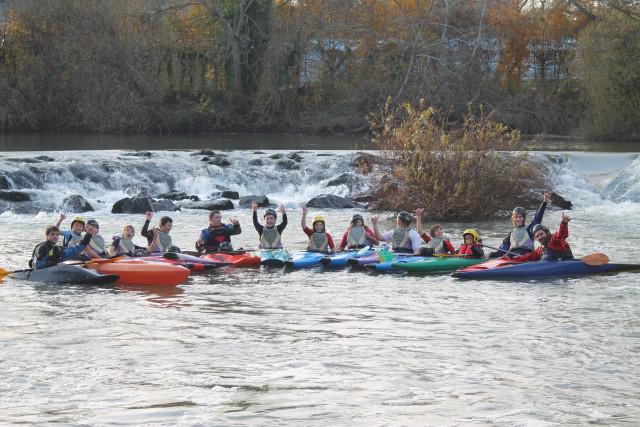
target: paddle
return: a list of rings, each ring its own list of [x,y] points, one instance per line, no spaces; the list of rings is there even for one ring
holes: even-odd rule
[[[97,263],[109,263],[124,259],[124,257],[122,256],[117,256],[119,257],[109,258],[93,259],[86,261],[67,262],[64,264],[71,265],[83,265]]]
[[[593,266],[597,266],[606,264],[610,261],[607,255],[603,253],[596,253],[594,254],[587,255],[577,259],[583,262],[588,265]],[[522,255],[490,246],[482,244],[478,245],[492,249],[499,250],[503,252],[517,256],[521,256]]]
[[[395,259],[395,257],[396,255],[388,251],[384,250],[379,252],[379,258],[380,262],[384,263],[386,262],[390,262]]]
[[[521,254],[516,253],[505,250],[487,245],[480,243],[477,244],[480,246],[485,247],[499,251],[516,256],[521,256]]]
[[[364,247],[358,251],[354,257],[354,258],[358,258],[360,257],[370,250],[371,248],[370,246],[366,246]]]
[[[437,253],[433,255],[436,257],[468,257],[473,255],[465,254],[437,254]]]
[[[596,254],[592,254],[581,257],[579,260],[590,266],[597,266],[606,264],[610,261],[609,260],[608,256],[603,253],[594,253]]]

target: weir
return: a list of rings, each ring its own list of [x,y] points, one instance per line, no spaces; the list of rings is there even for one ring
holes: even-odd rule
[[[64,198],[75,194],[83,196],[98,211],[109,212],[116,201],[143,193],[153,197],[175,190],[205,200],[218,198],[224,190],[237,192],[239,196],[254,195],[266,195],[272,203],[283,204],[289,208],[297,208],[308,200],[321,194],[351,197],[368,192],[366,177],[361,175],[356,165],[358,158],[375,152],[311,150],[299,151],[280,150],[248,151],[174,150],[148,151],[104,150],[106,151],[20,152],[0,153],[0,212],[11,211],[15,213],[33,214],[59,211]],[[627,202],[640,203],[640,161],[637,153],[550,153],[541,152],[533,154],[541,157],[553,168],[556,178],[555,191],[581,208],[594,204]]]

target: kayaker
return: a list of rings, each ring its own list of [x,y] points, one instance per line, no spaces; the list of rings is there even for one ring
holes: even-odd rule
[[[335,249],[335,252],[341,252],[346,249],[349,250],[354,250],[363,248],[366,246],[378,245],[379,241],[372,230],[365,226],[363,217],[359,214],[354,214],[351,219],[348,230],[344,233],[340,243]]]
[[[61,231],[60,233],[63,237],[63,247],[73,246],[77,245],[82,239],[85,226],[85,222],[84,218],[80,216],[77,216],[72,219],[71,223],[70,230]],[[58,221],[56,225],[59,228],[64,219],[66,219],[67,216],[66,212],[62,212]]]
[[[287,216],[284,205],[280,204],[279,209],[282,214],[282,220],[280,224],[276,226],[277,212],[273,209],[269,208],[265,210],[264,217],[265,225],[263,226],[258,222],[257,213],[258,204],[254,201],[252,204],[254,226],[259,235],[260,239],[259,249],[280,249],[283,247],[281,241],[281,235],[287,224]]]
[[[432,256],[435,254],[455,254],[456,252],[455,248],[451,243],[449,239],[444,237],[443,229],[440,224],[435,224],[430,227],[430,236],[423,232],[421,224],[421,218],[424,208],[419,208],[414,210],[416,217],[416,229],[421,238],[426,242],[426,247],[421,247],[419,253],[415,253],[418,255],[425,256]]]
[[[397,214],[396,219],[397,228],[388,232],[381,234],[378,227],[379,216],[373,216],[371,219],[373,226],[374,234],[377,239],[385,241],[391,245],[394,252],[419,254],[421,249],[421,244],[420,235],[410,227],[411,221],[411,217],[408,212],[402,211]]]
[[[472,229],[468,229],[463,232],[463,236],[464,242],[460,247],[457,252],[460,255],[466,255],[472,258],[481,258],[484,256],[484,252],[482,248],[479,244],[481,242],[480,237],[477,231]]]
[[[535,214],[531,223],[525,227],[526,219],[526,210],[521,207],[517,207],[512,211],[511,220],[514,227],[510,233],[504,239],[499,251],[491,252],[489,257],[493,258],[505,255],[504,249],[521,255],[524,255],[534,251],[534,235],[533,228],[537,225],[541,223],[548,203],[550,199],[550,195],[544,192],[543,201]]]
[[[113,257],[118,255],[139,256],[146,256],[148,248],[142,247],[134,244],[132,240],[135,235],[135,228],[131,225],[125,225],[122,230],[121,236],[114,237],[112,242],[108,249],[109,256]]]
[[[202,230],[201,234],[195,245],[198,252],[203,252],[210,253],[219,251],[221,244],[225,242],[231,244],[231,235],[237,235],[241,233],[241,229],[239,221],[236,219],[231,219],[231,224],[223,224],[221,211],[215,210],[209,213],[209,224],[208,228]],[[228,245],[222,245],[223,248]]]
[[[568,223],[572,219],[563,212],[561,222],[558,230],[555,234],[551,235],[549,229],[545,226],[541,224],[536,225],[533,230],[534,237],[541,245],[533,251],[525,255],[512,257],[512,260],[525,262],[543,260],[541,261],[574,260],[569,244],[565,241],[568,236]]]
[[[61,262],[69,260],[80,254],[85,248],[91,239],[91,235],[87,233],[77,245],[65,248],[57,245],[60,235],[60,231],[57,226],[51,225],[45,229],[46,241],[36,245],[32,253],[32,257],[29,261],[29,267],[39,269],[54,266]]]
[[[312,221],[312,228],[306,227],[306,216],[309,209],[308,207],[303,205],[302,208],[301,227],[305,233],[309,238],[309,246],[307,247],[307,251],[314,252],[322,252],[331,253],[335,251],[335,246],[331,236],[326,231],[324,218],[320,216],[315,216]]]
[[[148,229],[153,216],[153,212],[146,212],[146,220],[141,231],[142,236],[146,237],[148,244],[148,249],[152,252],[180,252],[180,248],[172,245],[172,240],[169,234],[172,229],[173,221],[169,216],[162,216],[159,221],[158,227],[158,236],[157,243],[153,244],[154,236],[154,232]]]
[[[96,259],[107,257],[107,251],[105,247],[104,239],[99,233],[99,225],[96,219],[91,219],[86,222],[85,229],[87,234],[91,235],[91,239],[89,243],[85,249],[86,254],[88,254],[91,258]]]

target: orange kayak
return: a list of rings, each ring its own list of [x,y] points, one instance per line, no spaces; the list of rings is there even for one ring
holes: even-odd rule
[[[207,259],[224,262],[231,262],[233,267],[259,267],[261,261],[260,257],[253,252],[244,252],[240,253],[236,252],[234,253],[217,252],[213,253],[207,254],[201,256],[202,258]]]
[[[91,263],[86,266],[104,274],[117,274],[121,277],[116,283],[124,283],[146,285],[175,286],[185,281],[188,277],[190,273],[189,269],[182,266],[162,262],[158,262],[130,259],[124,259],[113,262],[97,263]]]

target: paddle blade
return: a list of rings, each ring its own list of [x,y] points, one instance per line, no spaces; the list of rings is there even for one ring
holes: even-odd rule
[[[168,259],[172,260],[176,260],[180,259],[179,255],[175,253],[171,252],[165,252],[167,253],[163,253],[162,257]]]
[[[365,246],[356,253],[356,257],[361,256],[366,253],[366,252],[370,250],[370,246]]]
[[[603,253],[594,253],[596,254],[592,254],[584,256],[579,259],[583,262],[588,265],[595,266],[603,265],[608,263],[609,259],[607,255]]]
[[[1,268],[0,269],[0,279],[4,278],[5,276],[10,274],[14,272],[12,271],[8,271]]]
[[[379,258],[380,262],[384,263],[387,262],[391,262],[395,257],[395,255],[394,254],[389,252],[390,251],[380,251],[379,254]]]

